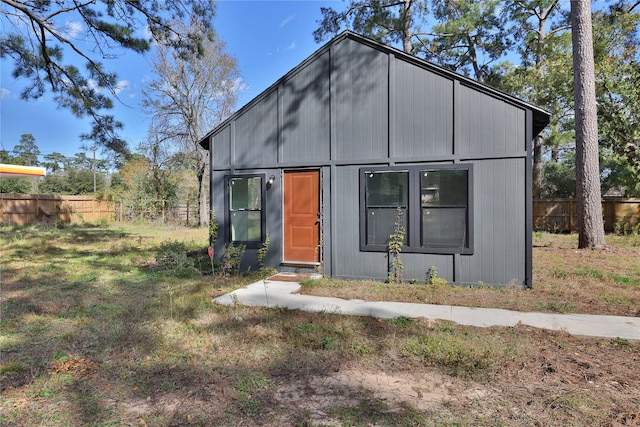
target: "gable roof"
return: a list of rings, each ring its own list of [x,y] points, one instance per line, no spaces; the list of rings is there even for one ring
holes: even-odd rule
[[[393,47],[388,46],[348,30],[346,30],[333,38],[307,58],[230,116],[203,137],[199,143],[204,148],[209,150],[209,137],[214,134],[241,115],[248,109],[274,90],[281,84],[297,73],[301,69],[318,58],[335,45],[346,39],[352,40],[387,54],[393,54],[396,58],[418,66],[424,69],[452,80],[456,80],[475,90],[532,112],[533,118],[533,135],[537,135],[546,127],[550,120],[550,114],[544,110],[531,104],[492,87],[419,58]]]

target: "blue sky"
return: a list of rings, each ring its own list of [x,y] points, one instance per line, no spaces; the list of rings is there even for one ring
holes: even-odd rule
[[[236,58],[245,88],[239,95],[238,109],[260,93],[319,48],[320,44],[314,42],[312,33],[318,26],[317,21],[321,18],[320,7],[327,6],[339,9],[344,5],[339,0],[320,1],[308,0],[272,1],[228,0],[218,2],[214,25],[219,36],[227,45],[227,52]],[[79,135],[90,132],[90,121],[76,118],[66,110],[58,109],[49,95],[37,100],[21,101],[19,94],[25,82],[11,78],[13,63],[2,59],[0,87],[0,141],[2,149],[10,150],[19,142],[21,134],[32,134],[42,154],[58,152],[68,157],[82,151]],[[117,102],[113,112],[117,119],[124,123],[125,129],[120,133],[132,150],[146,139],[147,119],[139,106],[144,80],[152,77],[147,59],[141,55],[127,53],[117,59],[103,62],[108,69],[117,72],[124,88],[119,95],[121,102]]]

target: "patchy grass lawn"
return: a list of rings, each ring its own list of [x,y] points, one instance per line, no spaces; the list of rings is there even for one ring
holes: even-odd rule
[[[450,286],[445,281],[433,280],[429,283],[415,283],[393,284],[371,281],[344,281],[329,279],[305,282],[301,293],[313,295],[377,301],[396,301],[510,309],[520,311],[597,314],[629,316],[640,316],[640,236],[607,236],[608,247],[601,250],[577,250],[577,235],[535,233],[533,254],[534,280],[533,289],[524,290],[517,286],[509,286],[498,288],[481,283],[470,287]]]
[[[10,426],[183,426],[296,425],[300,426],[571,425],[636,425],[640,420],[640,342],[583,338],[526,327],[479,329],[420,319],[399,318],[388,320],[250,307],[212,305],[212,298],[256,280],[257,275],[229,278],[211,276],[206,252],[207,230],[117,224],[106,227],[0,227],[1,292],[0,424]],[[602,251],[576,251],[573,236],[536,235],[534,252],[535,284],[532,290],[465,289],[436,286],[349,282],[359,298],[386,299],[392,294],[404,300],[534,310],[638,315],[640,284],[639,247],[630,239],[609,238],[610,248]],[[155,262],[158,251],[168,241],[179,241],[194,260],[195,268],[166,268]],[[344,282],[324,280],[306,290],[348,297]]]

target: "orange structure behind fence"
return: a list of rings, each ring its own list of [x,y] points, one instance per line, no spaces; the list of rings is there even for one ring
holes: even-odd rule
[[[105,221],[114,221],[115,213],[113,203],[90,196],[65,196],[17,194],[0,194],[0,224],[21,225],[49,222],[75,223]]]

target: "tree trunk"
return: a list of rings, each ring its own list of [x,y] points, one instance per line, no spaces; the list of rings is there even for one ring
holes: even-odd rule
[[[536,199],[541,198],[542,190],[542,171],[543,167],[542,156],[544,144],[544,139],[542,135],[538,135],[534,138],[533,147],[533,176],[532,180],[533,194],[533,198]]]
[[[538,18],[537,39],[535,54],[535,67],[540,81],[543,81],[545,74],[544,48],[546,41],[547,34],[546,30],[547,26],[547,21],[557,3],[555,1],[546,8],[536,12],[535,14]],[[539,134],[534,138],[533,157],[533,178],[532,182],[534,199],[541,198],[542,194],[543,174],[543,153],[545,142],[543,135]]]
[[[405,1],[404,6],[402,20],[403,26],[402,30],[403,48],[404,52],[409,54],[413,54],[412,35],[411,25],[412,23],[412,12],[411,8],[414,1]]]
[[[595,91],[595,80],[591,10],[591,0],[571,0],[572,41],[573,49],[574,83],[576,155],[576,192],[580,224],[579,229],[579,248],[596,248],[606,245],[602,212],[598,146],[597,109]]]
[[[202,227],[208,227],[209,223],[209,206],[207,202],[207,196],[205,176],[207,162],[208,158],[207,155],[200,152],[201,148],[197,148],[198,152],[197,155],[198,161],[196,173],[198,182],[198,203],[199,225]]]

